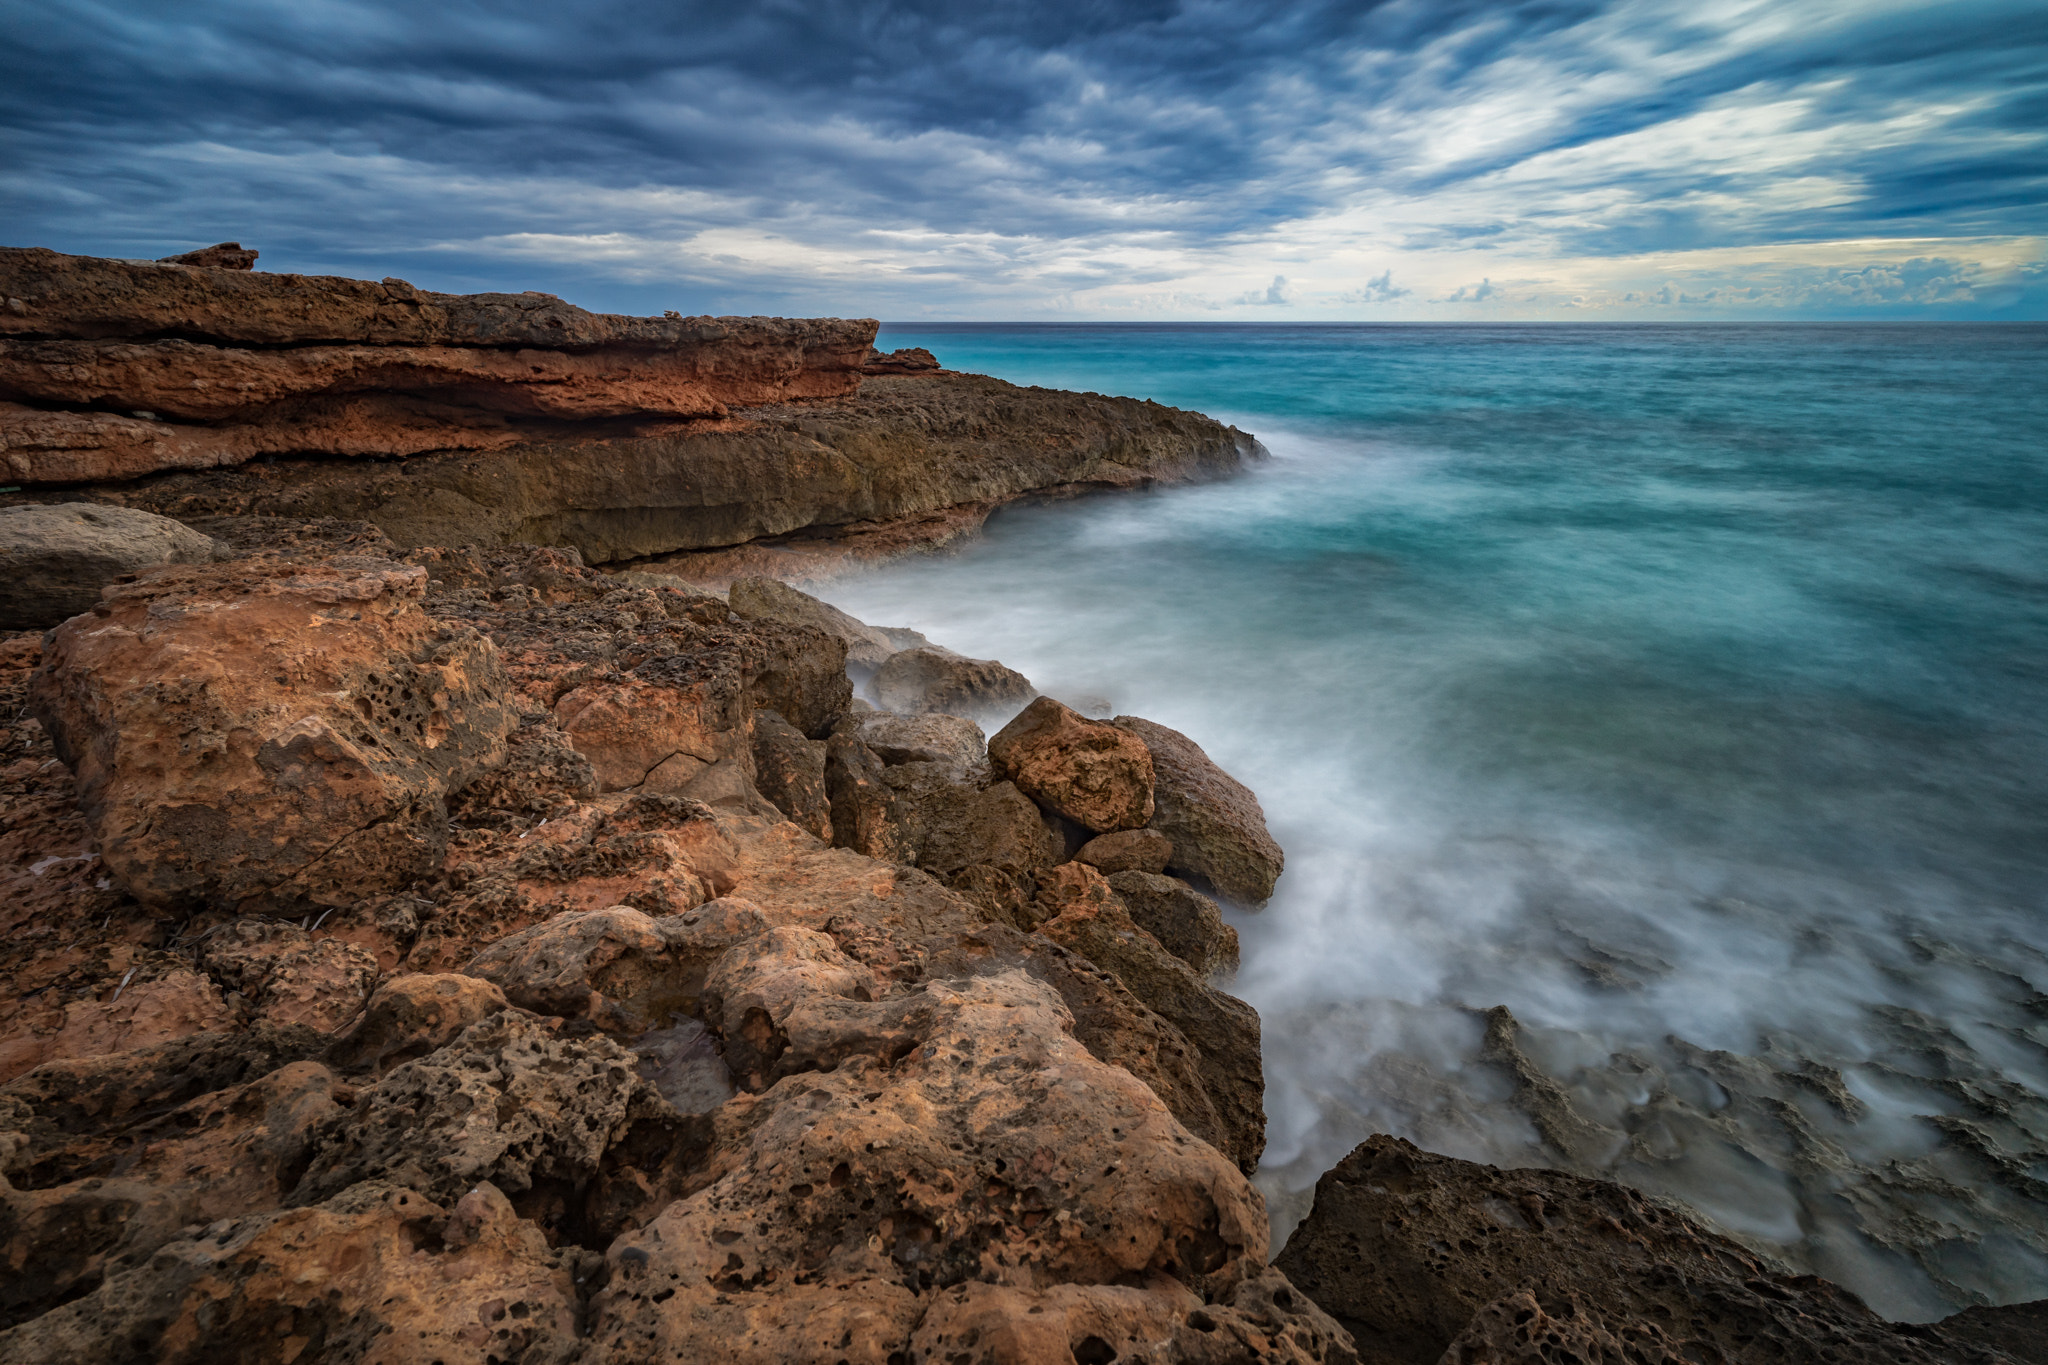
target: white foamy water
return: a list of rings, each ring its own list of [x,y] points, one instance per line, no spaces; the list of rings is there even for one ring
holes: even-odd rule
[[[2048,544],[2048,517],[2024,500],[1941,502],[1916,483],[1917,457],[1878,471],[1795,465],[1778,452],[1619,436],[1599,449],[1538,456],[1500,437],[1432,442],[1433,431],[1304,430],[1244,416],[1274,458],[1231,483],[1007,510],[967,549],[835,583],[824,595],[870,622],[913,627],[962,652],[1002,659],[1076,707],[1142,714],[1187,732],[1259,793],[1289,868],[1265,912],[1232,911],[1246,954],[1233,989],[1260,1009],[1266,1034],[1268,1147],[1259,1179],[1284,1238],[1321,1172],[1375,1130],[1468,1158],[1602,1174],[1675,1199],[1788,1266],[1829,1275],[1901,1319],[2048,1295],[2048,951],[2043,912],[2047,582],[2026,547]]]

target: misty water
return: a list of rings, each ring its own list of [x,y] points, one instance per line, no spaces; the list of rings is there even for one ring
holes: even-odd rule
[[[823,589],[849,611],[1024,670],[1041,689],[1096,714],[1139,713],[1186,731],[1259,793],[1289,866],[1263,913],[1234,910],[1245,962],[1232,987],[1263,1015],[1269,1140],[1260,1176],[1280,1240],[1306,1210],[1316,1177],[1375,1130],[1461,1157],[1606,1175],[1682,1204],[1785,1265],[1842,1281],[1895,1319],[2048,1296],[2048,327],[1761,327],[890,327],[882,345],[928,345],[949,365],[1028,383],[1126,394],[1210,412],[1259,436],[1271,457],[1226,483],[1009,508],[958,552],[903,561]]]

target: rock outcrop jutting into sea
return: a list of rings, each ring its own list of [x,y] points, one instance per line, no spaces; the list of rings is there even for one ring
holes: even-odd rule
[[[1201,888],[1172,875],[1201,857],[1151,826],[1153,774],[1141,737],[1041,700],[991,748],[984,736],[1034,696],[1015,671],[851,618],[774,581],[735,575],[755,536],[808,529],[821,563],[952,533],[1022,492],[1226,472],[1250,442],[1192,413],[940,373],[918,352],[869,361],[874,323],[600,318],[538,296],[435,297],[397,284],[258,275],[226,249],[164,264],[8,252],[0,375],[18,611],[55,629],[5,638],[5,997],[0,999],[0,1359],[59,1361],[1350,1361],[1346,1334],[1267,1265],[1267,1216],[1247,1177],[1263,1144],[1258,1018],[1211,975],[1235,961],[1235,938]],[[729,601],[654,564],[607,576],[586,559],[718,549]],[[105,587],[77,611],[80,575]]]

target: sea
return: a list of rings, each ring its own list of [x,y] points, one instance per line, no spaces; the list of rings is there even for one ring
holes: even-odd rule
[[[1255,434],[1266,453],[1236,479],[1010,506],[964,546],[832,582],[824,595],[873,624],[914,627],[962,653],[1001,659],[1088,714],[1137,713],[1184,731],[1258,793],[1288,868],[1265,909],[1231,908],[1244,962],[1230,987],[1262,1014],[1268,1144],[1258,1176],[1279,1244],[1309,1208],[1316,1178],[1370,1134],[1385,1132],[1460,1158],[1609,1177],[1681,1206],[1785,1268],[1835,1279],[1895,1320],[2048,1297],[2048,325],[903,325],[884,328],[882,347],[926,346],[951,368],[1198,409]]]

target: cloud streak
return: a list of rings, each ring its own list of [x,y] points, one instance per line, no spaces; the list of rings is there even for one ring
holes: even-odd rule
[[[932,316],[1463,317],[1477,305],[1507,315],[2039,315],[2048,160],[2048,15],[2032,4],[1636,3],[1630,0],[1338,3],[760,4],[402,5],[381,0],[200,0],[171,9],[130,0],[47,6],[0,0],[13,40],[0,54],[0,189],[7,240],[142,256],[231,236],[257,243],[275,268],[399,274],[440,287],[547,287],[602,306]],[[1654,257],[1669,278],[1634,277]]]

